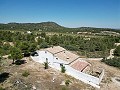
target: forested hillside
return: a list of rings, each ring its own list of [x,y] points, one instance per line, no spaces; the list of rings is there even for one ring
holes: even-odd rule
[[[0,45],[1,43],[0,49],[0,53],[4,55],[9,54],[9,51],[11,47],[10,43],[11,43],[18,48],[20,48],[21,51],[23,47],[24,48],[22,52],[30,52],[36,50],[34,49],[46,48],[52,45],[56,46],[59,45],[69,50],[74,51],[79,51],[77,52],[81,55],[86,55],[88,57],[103,57],[109,54],[109,50],[113,48],[114,48],[114,43],[116,43],[120,42],[120,37],[118,36],[113,36],[95,37],[96,36],[92,37],[80,36],[76,34],[73,35],[57,34],[50,35],[45,33],[46,32],[39,32],[28,34],[29,33],[14,31],[15,32],[9,31],[0,31]],[[5,51],[8,50],[7,52]]]
[[[0,24],[0,30],[35,30],[39,31],[37,30],[41,31],[45,31],[58,32],[74,32],[85,31],[89,32],[98,33],[101,31],[113,31],[114,30],[116,32],[120,32],[120,31],[116,29],[104,28],[99,28],[87,27],[73,28],[69,28],[61,26],[54,22],[43,22],[41,23],[12,23],[4,24]]]

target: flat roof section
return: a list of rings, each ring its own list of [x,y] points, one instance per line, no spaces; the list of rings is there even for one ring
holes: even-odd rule
[[[70,63],[79,58],[79,56],[75,54],[71,53],[73,52],[67,51],[66,50],[61,52],[60,52],[54,55],[57,57],[63,60],[68,62],[69,63]]]
[[[81,73],[88,65],[89,67],[89,63],[88,63],[84,61],[76,60],[75,62],[71,63],[71,65],[70,66],[76,70],[80,71]]]
[[[46,50],[51,53],[54,54],[56,54],[65,50],[65,49],[59,46],[55,46],[45,49]]]

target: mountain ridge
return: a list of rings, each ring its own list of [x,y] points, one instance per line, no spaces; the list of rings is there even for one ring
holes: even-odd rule
[[[90,30],[94,31],[98,30],[97,31],[99,30],[100,32],[101,30],[104,31],[102,30],[110,31],[114,30],[115,31],[119,31],[120,29],[115,29],[107,28],[103,28],[89,27],[83,27],[73,28],[65,27],[60,25],[55,22],[52,22],[48,21],[48,22],[34,23],[21,23],[11,22],[6,24],[2,23],[0,23],[0,30],[35,30],[50,31],[57,31],[57,32],[61,31],[59,32],[64,31],[68,32],[71,31],[75,32],[82,31],[92,31]]]

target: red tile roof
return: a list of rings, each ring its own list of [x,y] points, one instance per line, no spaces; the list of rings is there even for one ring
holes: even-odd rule
[[[78,60],[76,61],[72,64],[71,65],[72,69],[73,67],[74,69],[82,72],[89,64],[87,62],[83,61],[80,61]]]

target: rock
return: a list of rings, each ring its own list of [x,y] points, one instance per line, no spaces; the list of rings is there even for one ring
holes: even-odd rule
[[[65,85],[65,81],[62,81],[60,85]]]
[[[32,89],[35,90],[36,90],[36,88],[33,84]]]

